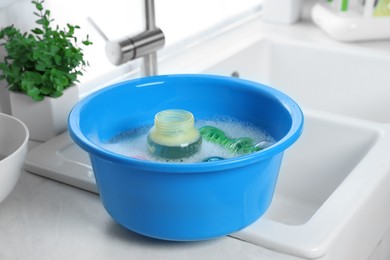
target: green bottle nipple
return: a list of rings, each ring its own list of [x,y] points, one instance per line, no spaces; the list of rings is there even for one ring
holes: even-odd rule
[[[224,147],[233,153],[242,154],[252,153],[261,150],[261,147],[254,145],[252,139],[248,137],[242,137],[234,139],[227,137],[225,133],[221,130],[215,127],[211,126],[204,126],[199,129],[199,131],[203,139],[213,143],[218,144]]]
[[[194,117],[189,111],[174,109],[172,110],[165,110],[156,114],[154,120],[154,125],[149,132],[147,139],[148,147],[148,151],[154,156],[167,159],[179,159],[191,156],[198,152],[200,150],[202,139],[198,131],[194,126]]]

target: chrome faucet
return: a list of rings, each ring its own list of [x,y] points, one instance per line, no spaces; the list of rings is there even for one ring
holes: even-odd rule
[[[165,39],[164,35],[162,31],[156,27],[155,15],[154,0],[145,0],[145,5],[146,31],[152,31],[157,30],[158,34],[156,38],[155,39],[154,44],[155,44],[157,49],[158,49],[163,47],[165,43]],[[147,75],[155,75],[158,73],[157,68],[157,50],[155,50],[147,54],[143,57],[144,67],[144,74]],[[158,42],[162,40],[161,44]]]
[[[163,47],[165,43],[165,36],[161,29],[157,28],[155,20],[155,15],[154,0],[144,0],[145,9],[146,25],[145,31],[133,37],[127,36],[117,40],[109,40],[96,24],[89,18],[89,21],[106,41],[106,55],[110,62],[115,65],[119,65],[138,58],[143,57],[143,75],[147,76],[156,75],[157,73],[157,51]]]

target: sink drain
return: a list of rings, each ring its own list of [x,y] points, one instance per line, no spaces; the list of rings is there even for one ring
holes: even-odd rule
[[[239,71],[233,71],[231,74],[232,77],[239,78],[240,76],[238,72]]]

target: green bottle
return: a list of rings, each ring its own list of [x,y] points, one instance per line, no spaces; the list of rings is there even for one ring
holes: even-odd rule
[[[224,147],[233,153],[242,154],[252,153],[258,151],[262,149],[260,146],[256,146],[251,138],[247,137],[242,137],[234,139],[227,137],[225,133],[221,130],[213,126],[204,126],[199,129],[199,131],[203,139],[213,143],[218,144]]]
[[[200,150],[202,139],[198,130],[194,126],[194,117],[189,111],[174,109],[172,110],[165,110],[156,114],[154,120],[154,125],[149,132],[147,139],[148,147],[149,152],[156,157],[167,159],[179,159],[191,156],[198,152]]]

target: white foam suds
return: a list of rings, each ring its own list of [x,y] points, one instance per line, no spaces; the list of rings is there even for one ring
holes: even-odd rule
[[[168,160],[156,158],[149,154],[147,147],[147,135],[151,126],[148,126],[128,131],[114,137],[108,142],[97,141],[94,137],[94,141],[100,146],[105,149],[118,154],[143,160],[147,160],[167,162]],[[222,130],[230,138],[249,137],[253,139],[254,144],[262,142],[269,144],[274,142],[273,138],[262,130],[251,125],[228,118],[220,118],[217,120],[200,120],[195,122],[195,127],[199,128],[206,125],[214,126]],[[196,154],[190,157],[171,162],[181,162],[185,163],[200,162],[205,158],[212,157],[232,158],[240,155],[232,153],[222,146],[203,140],[202,143],[201,150]]]

